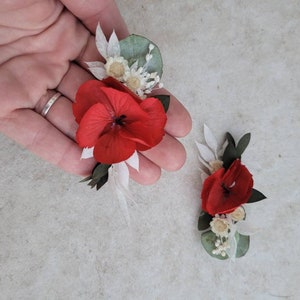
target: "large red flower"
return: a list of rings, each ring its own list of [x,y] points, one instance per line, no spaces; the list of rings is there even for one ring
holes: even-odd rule
[[[97,161],[102,163],[109,164],[117,163],[126,160],[133,154],[135,150],[147,150],[158,144],[162,139],[164,135],[164,128],[167,118],[163,107],[159,100],[155,98],[149,98],[142,100],[132,93],[121,84],[110,78],[103,82],[96,80],[90,80],[81,85],[76,95],[76,101],[73,105],[73,112],[76,120],[79,125],[76,135],[77,141],[80,147],[94,147],[94,156]]]
[[[202,201],[202,210],[213,216],[217,214],[226,214],[231,212],[241,205],[247,202],[251,196],[253,184],[252,175],[245,166],[241,164],[240,160],[236,159],[226,171],[223,167],[207,178],[204,182],[201,195]]]

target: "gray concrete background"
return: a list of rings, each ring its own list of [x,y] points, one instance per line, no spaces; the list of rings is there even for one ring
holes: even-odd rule
[[[126,224],[117,199],[107,184],[99,193],[78,182],[80,178],[63,172],[34,156],[0,134],[0,190],[0,299],[265,299],[299,299],[300,264],[299,255],[300,244],[299,239],[299,203],[300,75],[300,1],[215,1],[129,0],[117,1],[131,32],[147,36],[160,46],[164,60],[164,83],[190,110],[193,120],[193,130],[183,141],[189,157],[183,169],[173,173],[164,172],[160,181],[154,186],[143,187],[131,182],[131,190],[135,196],[136,206],[129,200],[129,210],[132,223],[130,229]],[[244,162],[254,175],[255,187],[269,196],[267,200],[249,206],[248,217],[259,230],[251,239],[251,246],[247,255],[232,264],[212,259],[201,246],[200,235],[196,228],[200,204],[199,195],[201,187],[195,141],[203,141],[203,123],[207,124],[221,140],[225,131],[229,131],[237,138],[248,131],[252,132],[252,140],[243,157]]]

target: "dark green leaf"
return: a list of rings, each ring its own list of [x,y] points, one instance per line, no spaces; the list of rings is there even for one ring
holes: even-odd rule
[[[212,216],[207,213],[203,211],[201,211],[198,221],[198,230],[202,231],[203,230],[207,230],[205,229],[209,228],[211,220],[212,220]]]
[[[84,182],[88,181],[92,179],[92,175],[90,175],[84,178],[85,179],[80,180],[80,182]]]
[[[257,190],[253,188],[252,191],[252,193],[247,203],[252,203],[260,201],[267,198],[266,197],[266,196]]]
[[[217,239],[216,235],[210,230],[203,233],[202,232],[201,238],[201,242],[204,248],[210,256],[217,258],[221,260],[224,260],[228,258],[228,256],[215,255],[211,252],[217,247],[215,247],[215,243]]]
[[[81,180],[82,181],[80,182],[89,181],[88,185],[92,188],[96,187],[97,191],[98,190],[107,182],[108,178],[108,170],[111,166],[112,165],[102,164],[100,163],[96,165],[91,175]]]
[[[162,104],[164,108],[165,112],[167,112],[169,107],[170,100],[170,96],[168,95],[154,95],[153,97],[158,99]]]
[[[248,145],[250,141],[251,135],[252,134],[248,133],[244,135],[239,141],[236,148],[237,150],[238,155],[241,156],[244,151]]]
[[[240,158],[236,149],[234,145],[230,142],[229,143],[226,148],[223,155],[223,165],[225,169],[228,169],[233,162],[237,159]]]
[[[250,237],[245,235],[239,234],[241,233],[236,232],[235,236],[237,243],[237,248],[236,257],[238,258],[244,256],[247,252],[249,248],[250,242]]]
[[[126,38],[120,41],[120,46],[121,54],[128,62],[130,67],[138,59],[138,66],[143,67],[146,62],[145,56],[149,53],[149,45],[151,44],[155,47],[151,52],[152,57],[147,64],[145,71],[149,73],[156,72],[161,78],[162,74],[162,68],[163,66],[161,54],[159,48],[152,42],[146,38],[142,36],[136,35],[131,35]]]
[[[100,164],[102,163],[98,164],[97,165],[94,169],[92,174],[92,178],[94,179],[98,178],[102,178],[104,176],[108,173],[108,169],[109,169],[111,165],[107,164]]]
[[[229,144],[231,143],[235,148],[235,141],[231,134],[228,132],[226,134],[226,138]]]
[[[101,178],[97,183],[96,188],[98,191],[108,180],[108,173],[102,177]]]

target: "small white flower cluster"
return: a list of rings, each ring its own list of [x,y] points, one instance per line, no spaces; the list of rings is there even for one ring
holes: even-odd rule
[[[220,256],[225,257],[227,254],[226,250],[230,249],[230,245],[229,244],[228,239],[217,239],[215,243],[216,248],[212,251],[212,254],[217,255],[222,255]]]
[[[145,57],[146,62],[141,68],[137,59],[130,67],[126,58],[121,56],[120,43],[114,31],[108,41],[107,40],[99,24],[98,25],[96,31],[96,45],[99,52],[106,61],[106,63],[98,62],[87,62],[90,71],[96,78],[100,80],[109,76],[113,77],[121,82],[140,97],[144,99],[145,94],[149,94],[157,84],[160,89],[163,86],[160,82],[160,76],[155,72],[150,73],[146,71],[152,57],[151,53],[155,46],[149,43],[149,50]]]
[[[215,246],[216,248],[212,250],[212,254],[216,255],[220,255],[224,258],[228,253],[231,246],[231,242],[237,229],[237,222],[241,221],[245,219],[245,209],[241,206],[237,208],[231,213],[220,215],[216,214],[210,223],[211,232],[215,233],[217,238],[215,242]]]
[[[128,73],[124,74],[123,82],[128,88],[134,92],[139,96],[143,98],[145,94],[149,94],[157,84],[160,89],[163,85],[160,82],[160,77],[156,72],[148,73],[146,70],[151,59],[153,58],[151,53],[154,48],[153,44],[149,44],[149,52],[147,53],[145,58],[146,62],[143,67],[138,67],[138,61],[136,61],[132,64]]]

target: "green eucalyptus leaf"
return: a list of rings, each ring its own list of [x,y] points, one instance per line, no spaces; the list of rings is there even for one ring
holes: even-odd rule
[[[237,150],[238,155],[241,156],[243,152],[244,152],[250,141],[251,135],[252,134],[248,133],[244,135],[239,141],[236,148]]]
[[[237,243],[237,249],[236,256],[237,258],[241,257],[245,255],[249,249],[250,241],[250,237],[245,235],[239,234],[241,233],[236,232],[235,235],[235,236]]]
[[[121,54],[128,62],[130,67],[135,61],[139,60],[138,61],[138,66],[143,67],[146,62],[146,56],[149,52],[149,46],[151,43],[154,47],[151,53],[152,57],[149,61],[147,65],[145,70],[149,73],[157,72],[157,74],[161,77],[163,72],[162,67],[163,69],[163,64],[161,54],[159,49],[153,42],[142,36],[136,35],[131,35],[126,38],[120,41],[120,46]]]
[[[253,188],[252,191],[252,193],[247,203],[252,203],[260,201],[267,198],[266,197],[266,196],[259,191]]]
[[[216,235],[210,230],[203,233],[202,232],[201,238],[201,242],[204,248],[209,255],[215,258],[217,258],[221,260],[224,260],[228,258],[228,256],[215,255],[211,252],[217,247],[215,247],[215,243],[217,239]]]
[[[198,221],[198,230],[200,231],[208,229],[210,227],[210,223],[212,219],[212,216],[207,213],[203,211],[201,211]]]
[[[162,104],[164,108],[165,112],[167,112],[169,107],[170,101],[170,96],[168,95],[154,95],[153,97],[158,99]]]

